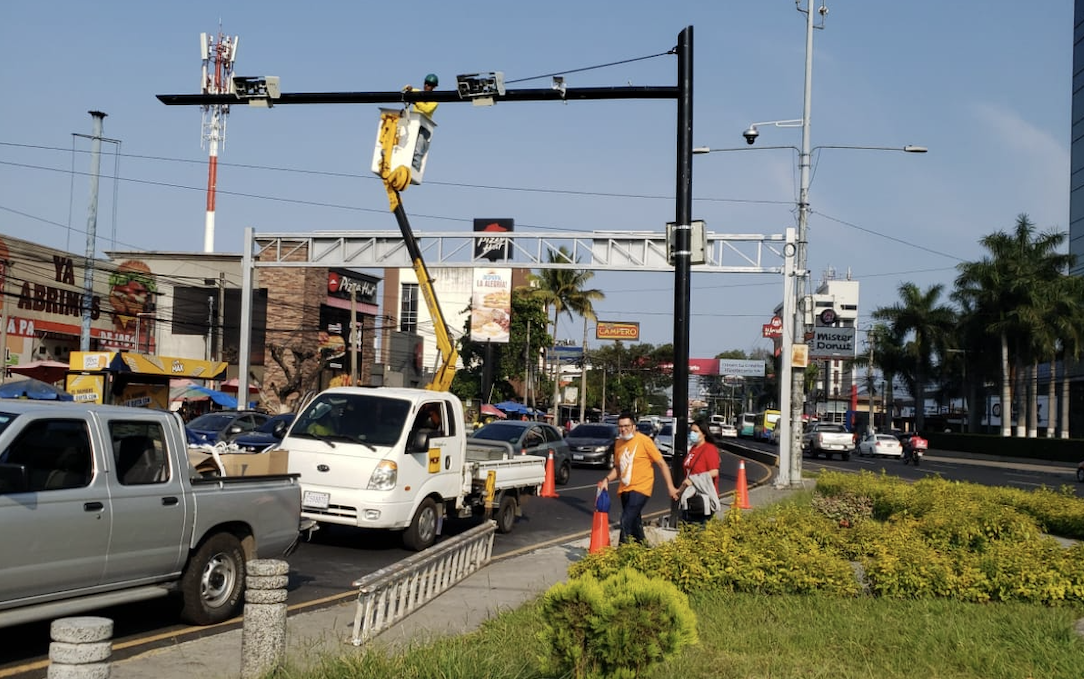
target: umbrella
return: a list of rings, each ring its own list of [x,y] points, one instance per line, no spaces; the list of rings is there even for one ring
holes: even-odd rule
[[[482,415],[494,416],[502,419],[506,418],[506,414],[493,405],[491,404],[482,404],[480,411]]]
[[[224,381],[220,386],[221,391],[231,393],[237,393],[239,387],[237,378],[231,378],[231,379]],[[256,394],[260,393],[261,389],[259,385],[249,381],[248,388],[249,394]]]
[[[12,399],[25,397],[30,399],[41,400],[52,400],[73,401],[73,396],[67,392],[53,385],[34,378],[28,378],[7,382],[0,386],[0,398],[7,398]]]
[[[497,408],[507,413],[524,414],[528,413],[528,408],[522,404],[511,401],[505,401],[496,404],[496,408]]]
[[[55,383],[64,377],[69,369],[69,365],[63,362],[48,360],[37,360],[29,363],[18,365],[8,367],[9,373],[21,375],[49,383]]]

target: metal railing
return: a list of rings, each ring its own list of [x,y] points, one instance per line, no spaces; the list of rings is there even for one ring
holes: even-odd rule
[[[488,520],[483,524],[387,567],[378,570],[354,582],[353,586],[359,588],[352,640],[353,645],[360,646],[490,562],[496,521]]]

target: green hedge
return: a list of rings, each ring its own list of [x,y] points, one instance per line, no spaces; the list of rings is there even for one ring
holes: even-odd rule
[[[1030,491],[948,481],[933,477],[910,483],[883,474],[826,472],[820,475],[810,504],[781,504],[749,512],[729,511],[723,519],[709,521],[705,527],[684,527],[675,540],[653,547],[627,545],[590,555],[570,568],[573,578],[588,573],[600,580],[627,566],[671,582],[684,592],[716,591],[854,596],[863,592],[887,598],[950,598],[978,602],[1015,601],[1052,605],[1084,603],[1084,546],[1061,547],[1048,533],[1080,539],[1084,536],[1084,502],[1067,489]]]
[[[929,431],[922,434],[929,442],[930,449],[982,454],[997,456],[1060,462],[1077,464],[1084,459],[1084,442],[1078,439],[1001,437],[1000,435],[982,434],[947,433]]]

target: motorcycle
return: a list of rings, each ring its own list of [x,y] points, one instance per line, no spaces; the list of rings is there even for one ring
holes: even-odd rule
[[[913,463],[916,467],[920,465],[921,460],[925,452],[928,448],[928,441],[920,436],[916,434],[909,437],[904,445],[903,464]]]

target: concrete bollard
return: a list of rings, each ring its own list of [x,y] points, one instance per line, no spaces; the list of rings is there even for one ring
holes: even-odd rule
[[[52,642],[49,649],[49,666],[47,672],[48,679],[108,679],[111,675],[111,639],[113,631],[113,620],[101,617],[86,616],[57,619],[51,623],[50,631]]]
[[[241,665],[241,679],[255,679],[283,666],[286,656],[287,587],[289,567],[286,561],[270,559],[248,561],[243,622]]]

